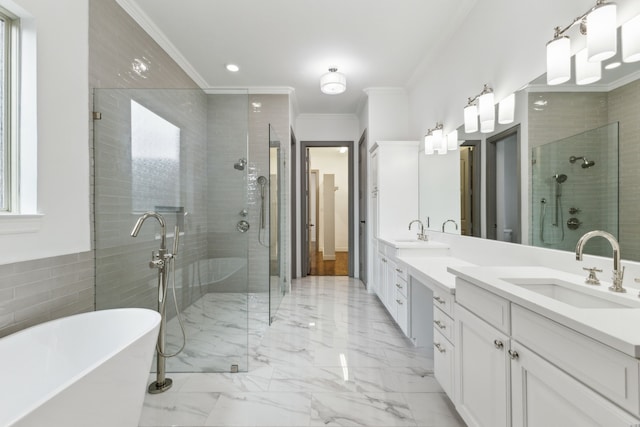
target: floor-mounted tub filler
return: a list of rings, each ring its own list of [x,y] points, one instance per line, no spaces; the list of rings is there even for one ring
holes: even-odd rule
[[[114,427],[137,426],[145,394],[145,388],[158,335],[160,315],[153,310],[132,308],[97,311],[70,316],[40,324],[0,339],[0,377],[5,382],[0,391],[0,426],[22,427],[43,426],[73,426]]]

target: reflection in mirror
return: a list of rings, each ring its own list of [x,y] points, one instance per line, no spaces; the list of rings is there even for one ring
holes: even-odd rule
[[[282,155],[280,139],[274,128],[269,124],[269,178],[261,176],[257,179],[260,187],[261,203],[260,227],[261,237],[268,230],[269,264],[270,281],[269,292],[270,322],[273,320],[286,291],[286,284],[282,266],[283,260],[281,234],[284,219],[282,203],[283,178],[284,156]],[[260,241],[266,240],[263,236]]]
[[[532,196],[531,241],[534,246],[573,251],[578,240],[588,230],[604,230],[618,237],[618,123],[616,122],[536,147],[532,149]],[[605,240],[599,239],[589,245],[592,254],[608,255],[611,246]]]

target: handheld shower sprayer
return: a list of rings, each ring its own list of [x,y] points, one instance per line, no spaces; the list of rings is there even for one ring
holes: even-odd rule
[[[266,186],[267,182],[267,178],[266,177],[262,175],[258,177],[257,181],[260,186],[261,207],[260,214],[260,220],[261,228],[265,229],[265,214],[264,203]]]

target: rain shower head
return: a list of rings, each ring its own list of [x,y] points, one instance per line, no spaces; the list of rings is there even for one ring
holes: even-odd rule
[[[234,164],[234,168],[241,171],[245,169],[245,166],[247,162],[245,158],[241,158],[235,163]]]
[[[585,169],[589,168],[595,165],[595,161],[588,161],[586,157],[582,156],[571,156],[569,159],[570,163],[574,163],[578,160],[582,160],[582,162],[581,167]]]

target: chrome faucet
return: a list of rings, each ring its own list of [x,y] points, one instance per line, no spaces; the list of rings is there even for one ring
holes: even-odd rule
[[[418,236],[418,240],[427,241],[428,239],[427,235],[424,232],[424,226],[421,220],[417,219],[416,220],[412,220],[409,224],[408,229],[411,230],[412,225],[417,222],[418,223],[420,227],[420,232],[416,235]]]
[[[575,252],[577,261],[582,261],[583,255],[583,248],[587,241],[594,237],[602,237],[608,240],[608,241],[612,247],[613,253],[613,268],[612,285],[608,289],[614,292],[626,292],[626,289],[622,286],[624,273],[624,267],[621,267],[621,256],[619,244],[614,236],[606,231],[596,230],[586,233],[577,241]]]
[[[458,226],[455,220],[451,219],[447,219],[449,220],[444,221],[442,225],[442,232],[446,231],[445,230],[445,225],[450,222],[451,222],[455,225],[455,229],[458,230]]]

